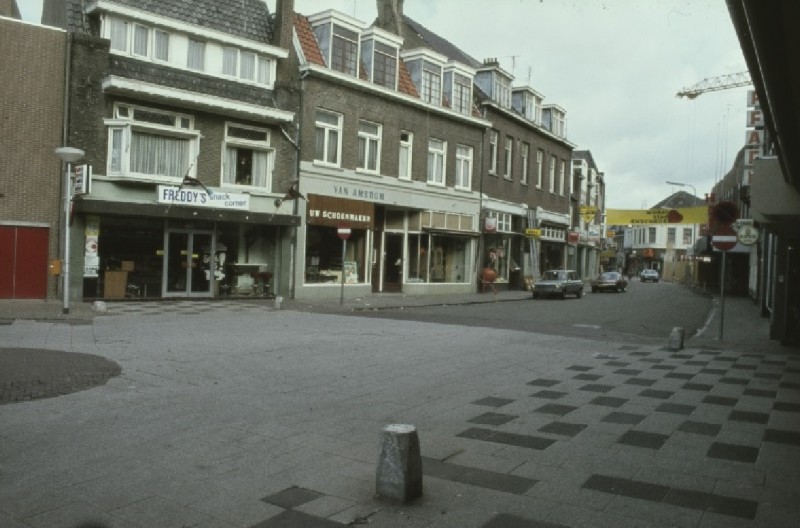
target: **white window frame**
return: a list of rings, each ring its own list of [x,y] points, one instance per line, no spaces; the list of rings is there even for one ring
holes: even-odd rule
[[[205,71],[206,59],[206,42],[189,37],[187,47],[187,67],[189,70],[203,72]],[[199,63],[194,63],[193,60],[199,60]]]
[[[398,178],[402,180],[412,180],[412,175],[413,142],[413,133],[405,131],[401,131],[399,146],[399,155]],[[404,158],[406,162],[405,170],[404,171],[403,162]]]
[[[331,27],[331,42],[329,66],[334,70],[349,75],[357,77],[359,72],[360,57],[359,32],[340,24],[333,23]],[[347,48],[347,53],[342,52],[342,61],[341,68],[334,67],[334,54],[338,48],[345,49],[345,45]],[[355,61],[348,61],[349,54],[354,50],[355,54]],[[347,68],[348,64],[352,66],[352,70]]]
[[[555,172],[557,159],[555,155],[551,155],[549,165],[549,192],[555,195],[555,177],[556,173]]]
[[[473,148],[465,145],[456,145],[456,151],[455,188],[462,190],[471,190],[471,186],[473,159]]]
[[[151,45],[150,41],[152,32],[149,27],[138,23],[133,23],[133,30],[131,33],[131,45],[130,47],[131,55],[138,57],[150,58],[150,53]],[[137,46],[141,46],[145,46],[143,50],[137,50]]]
[[[455,71],[453,73],[452,99],[451,104],[453,110],[464,115],[470,115],[472,106],[472,79]]]
[[[541,149],[537,149],[537,171],[536,169],[537,178],[536,189],[542,189],[543,181],[544,159],[544,151]]]
[[[103,121],[108,128],[107,153],[107,175],[161,182],[179,182],[185,175],[193,176],[197,173],[194,161],[199,148],[200,133],[193,128],[194,120],[190,115],[153,109],[141,106],[117,103],[114,107],[114,118]],[[133,137],[135,133],[174,138],[187,141],[186,159],[180,160],[172,175],[132,172],[131,163]],[[165,123],[156,123],[136,118],[137,112],[163,116]],[[173,121],[171,125],[166,123],[167,120]]]
[[[504,165],[504,178],[510,180],[512,179],[513,157],[513,138],[507,136],[505,140],[505,145],[504,150],[505,154]]]
[[[446,163],[447,141],[429,137],[428,144],[427,182],[427,184],[443,187],[446,185]]]
[[[170,54],[170,47],[171,35],[170,33],[156,28],[153,32],[152,56],[154,61],[159,62],[169,62]]]
[[[380,173],[380,162],[382,142],[382,125],[364,120],[359,120],[358,135],[358,160],[357,171],[375,174]],[[375,127],[375,132],[364,130],[365,125],[367,127]],[[372,159],[370,146],[374,146],[375,159]],[[363,151],[363,160],[362,156]]]
[[[320,108],[315,109],[315,143],[317,132],[322,131],[324,135],[323,144],[322,159],[317,158],[316,142],[315,145],[315,156],[314,163],[334,167],[341,167],[341,161],[342,140],[343,118],[341,114]],[[337,124],[329,123],[317,120],[317,115],[321,113],[327,114],[337,119]],[[335,156],[335,162],[327,161],[331,156],[331,137],[334,132],[336,135]]]
[[[489,130],[489,160],[490,164],[489,169],[489,173],[493,175],[497,175],[498,155],[498,141],[499,135],[496,130]]]
[[[513,233],[512,226],[512,215],[509,213],[505,213],[491,210],[486,213],[486,217],[496,219],[496,231],[498,232]]]
[[[422,88],[420,95],[421,99],[425,102],[438,106],[442,105],[443,71],[442,66],[423,59],[422,64],[421,80]]]
[[[111,42],[111,52],[120,52],[128,54],[129,50],[129,36],[131,32],[130,29],[131,24],[127,20],[115,17],[114,17],[107,20],[108,22],[107,38],[109,38]],[[119,34],[122,29],[124,29],[123,34]]]
[[[529,174],[529,162],[530,144],[523,142],[521,145],[521,158],[522,172],[520,182],[521,184],[526,185],[528,184]]]
[[[271,147],[271,135],[268,129],[228,122],[225,125],[225,136],[222,157],[222,172],[220,178],[221,186],[241,189],[271,191],[275,159],[275,149]],[[252,165],[254,157],[252,153],[250,158],[251,166],[250,179],[248,183],[235,180],[236,171],[231,171],[229,164],[238,160],[239,150],[248,150],[266,156],[266,159],[262,160],[263,166],[260,170],[264,171],[259,175],[255,174]],[[236,137],[237,131],[241,137],[249,131],[253,133],[253,138]],[[263,139],[257,139],[254,137],[263,134]],[[235,149],[235,153],[228,150]]]
[[[566,161],[562,159],[560,163],[559,174],[559,195],[564,196],[565,194],[565,187],[566,165]]]

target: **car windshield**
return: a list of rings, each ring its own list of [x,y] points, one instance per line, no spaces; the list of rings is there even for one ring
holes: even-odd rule
[[[601,280],[615,280],[617,279],[619,274],[615,272],[606,272],[601,275]]]
[[[562,271],[547,271],[544,275],[544,280],[566,280],[566,272]]]

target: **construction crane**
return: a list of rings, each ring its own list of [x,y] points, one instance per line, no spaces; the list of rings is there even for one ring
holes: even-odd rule
[[[751,85],[752,81],[749,72],[747,71],[737,73],[707,78],[690,87],[683,89],[676,94],[676,97],[686,97],[689,99],[694,99],[703,93],[728,89]]]

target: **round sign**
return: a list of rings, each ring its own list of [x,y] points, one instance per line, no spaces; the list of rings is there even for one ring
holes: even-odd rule
[[[727,251],[733,249],[737,243],[736,231],[731,227],[727,225],[723,225],[718,227],[712,238],[712,243],[715,248],[721,251]]]
[[[754,244],[758,241],[759,237],[759,231],[754,226],[750,225],[744,225],[739,228],[737,232],[737,236],[738,242],[744,245],[750,245]]]
[[[350,237],[351,233],[351,229],[349,228],[337,228],[337,233],[340,239],[345,240],[346,240]]]

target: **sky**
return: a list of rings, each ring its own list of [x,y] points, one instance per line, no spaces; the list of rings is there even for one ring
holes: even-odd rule
[[[606,207],[620,209],[647,209],[680,189],[702,198],[731,167],[745,137],[747,87],[706,93],[693,100],[676,97],[677,92],[707,78],[743,72],[747,69],[724,0],[404,0],[405,14],[477,59],[498,58],[503,69],[515,75],[514,86],[530,86],[545,97],[544,104],[556,104],[566,110],[568,140],[581,150],[590,150],[606,182]],[[369,24],[376,19],[376,0],[295,0],[295,9],[306,16],[332,8]],[[42,0],[17,0],[24,20],[38,20]],[[274,12],[276,0],[267,0],[270,12]],[[685,183],[684,187],[669,185],[667,181]]]

